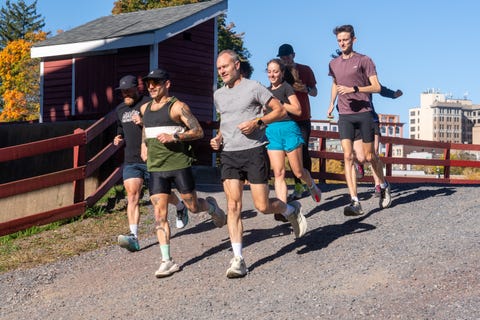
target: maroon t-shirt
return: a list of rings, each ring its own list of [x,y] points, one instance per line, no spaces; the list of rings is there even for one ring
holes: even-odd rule
[[[291,115],[292,119],[297,121],[308,120],[311,118],[311,109],[310,105],[309,96],[307,92],[303,92],[295,91],[295,93],[300,103],[302,112],[300,116]],[[314,74],[312,70],[309,66],[297,63],[296,62],[296,67],[298,71],[299,77],[302,83],[311,88],[316,86],[316,80]]]
[[[349,87],[357,86],[362,87],[370,85],[369,77],[377,74],[375,65],[369,57],[355,52],[349,59],[344,59],[340,56],[332,60],[329,64],[329,76],[332,76],[336,80],[336,84]],[[356,92],[337,96],[337,104],[339,114],[351,114],[361,112],[370,112],[372,109],[369,93]]]

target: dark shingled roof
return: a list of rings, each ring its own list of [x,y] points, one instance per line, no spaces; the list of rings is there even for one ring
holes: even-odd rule
[[[220,3],[226,2],[226,0],[212,0],[193,4],[141,11],[108,16],[102,17],[57,35],[44,41],[35,44],[34,47],[39,47],[60,45],[91,41],[115,38],[153,32],[179,22],[186,18],[201,12]]]

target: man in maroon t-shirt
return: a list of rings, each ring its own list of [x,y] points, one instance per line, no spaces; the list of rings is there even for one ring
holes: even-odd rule
[[[277,56],[281,58],[281,59],[289,69],[295,80],[293,86],[296,95],[300,103],[302,111],[300,116],[291,115],[292,119],[297,123],[300,128],[305,143],[302,147],[303,167],[310,172],[312,163],[309,153],[308,148],[311,130],[311,115],[309,95],[314,97],[317,96],[316,80],[313,71],[309,66],[297,63],[294,61],[295,55],[293,48],[290,44],[284,44],[279,47]],[[307,190],[303,185],[300,179],[295,177],[295,188],[293,193],[288,198],[288,202],[302,198],[303,192]]]
[[[384,178],[382,166],[377,155],[374,150],[374,124],[372,111],[371,94],[380,92],[381,88],[377,75],[375,65],[369,57],[358,53],[353,50],[353,44],[356,40],[354,30],[351,25],[344,25],[335,28],[333,32],[336,36],[339,47],[342,54],[329,63],[329,74],[333,79],[330,103],[328,113],[330,118],[335,106],[335,102],[338,98],[337,105],[339,116],[338,124],[342,148],[344,152],[345,176],[351,197],[351,203],[343,209],[346,216],[354,216],[364,214],[357,195],[356,179],[352,176],[354,159],[353,144],[355,137],[355,130],[360,130],[363,142],[363,149],[366,161],[370,162],[375,173],[381,181],[381,190],[379,205],[381,209],[391,206],[390,186]]]

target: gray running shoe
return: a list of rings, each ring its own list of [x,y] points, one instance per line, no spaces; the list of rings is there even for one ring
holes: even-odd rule
[[[360,202],[352,200],[350,204],[344,208],[344,215],[347,216],[356,216],[363,215],[364,213],[361,206]]]
[[[205,199],[214,209],[213,213],[212,211],[211,213],[209,209],[209,213],[212,217],[212,219],[215,225],[219,228],[223,227],[226,223],[226,219],[227,219],[224,211],[219,207],[215,198],[209,196]]]
[[[296,238],[300,238],[301,237],[306,233],[307,229],[307,223],[306,219],[303,214],[301,208],[301,204],[298,202],[292,202],[290,205],[294,207],[295,211],[287,217],[288,220],[291,224]]]
[[[379,205],[381,209],[384,209],[390,207],[391,203],[391,191],[390,193],[391,188],[390,184],[386,181],[384,182],[388,185],[386,187],[381,189],[380,194]]]
[[[177,210],[176,221],[176,227],[179,229],[183,228],[187,225],[189,221],[188,210],[186,206],[184,206],[184,208],[180,210]]]
[[[119,235],[118,238],[118,242],[119,246],[126,249],[131,252],[139,251],[140,249],[139,243],[137,238],[132,233],[128,235]]]
[[[230,262],[231,266],[227,270],[226,274],[227,278],[238,278],[243,277],[247,274],[247,270],[245,262],[243,258],[239,257],[235,256],[237,257],[232,258]]]
[[[155,276],[158,278],[167,277],[180,270],[179,266],[171,260],[167,260],[169,261],[162,261],[159,268],[155,273]]]
[[[321,201],[321,191],[314,182],[313,185],[310,187],[308,187],[310,194],[313,200],[318,203]]]

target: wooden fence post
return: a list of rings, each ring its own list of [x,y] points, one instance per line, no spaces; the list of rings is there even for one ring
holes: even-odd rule
[[[78,128],[74,130],[75,135],[79,133],[83,134],[83,140],[81,145],[74,146],[73,163],[73,167],[76,168],[86,165],[86,135],[85,130]],[[85,197],[85,170],[83,170],[82,179],[73,181],[74,199],[74,203],[78,203],[84,201]]]
[[[449,179],[450,177],[450,165],[446,165],[445,167],[444,165],[444,177],[445,179]],[[450,156],[451,144],[448,149],[444,149],[444,159],[446,160],[450,160]]]

